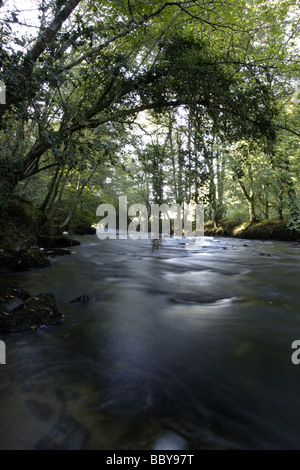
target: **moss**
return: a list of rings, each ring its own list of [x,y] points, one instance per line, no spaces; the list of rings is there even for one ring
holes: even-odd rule
[[[5,251],[19,251],[31,249],[39,246],[45,248],[49,247],[56,248],[74,246],[80,243],[70,239],[61,235],[61,228],[57,234],[53,235],[55,232],[55,227],[52,227],[50,222],[46,215],[41,212],[39,208],[35,207],[29,202],[19,197],[15,198],[7,202],[0,215],[0,224],[1,228],[0,239],[0,247]]]
[[[68,230],[76,235],[92,235],[96,234],[96,229],[92,226],[95,222],[95,220],[90,217],[86,215],[81,214],[77,212],[68,227]]]
[[[288,229],[285,221],[272,221],[267,220],[254,223],[250,224],[242,230],[242,238],[256,239],[267,240],[292,241],[296,241],[300,239],[300,233],[292,230]]]
[[[43,293],[33,297],[28,293],[19,287],[9,282],[0,279],[0,332],[5,333],[12,333],[30,329],[34,330],[42,326],[54,325],[62,322],[63,318],[62,314],[58,311],[53,294],[49,293]]]
[[[22,306],[12,313],[7,313],[6,310],[7,304],[0,305],[0,331],[6,333],[12,333],[30,329],[34,330],[42,326],[54,325],[62,322],[63,317],[57,308],[53,294],[49,293],[43,293],[45,294],[40,294],[36,297],[31,297],[22,304]]]
[[[14,271],[21,271],[38,268],[42,268],[49,267],[51,264],[45,255],[45,254],[36,249],[32,248],[27,250],[0,250],[0,268],[8,269]]]
[[[214,226],[213,222],[207,222],[205,225],[205,235],[210,236],[222,236],[231,237],[233,234],[233,232],[236,227],[239,223],[239,221],[233,220],[224,220],[219,224],[218,228]]]
[[[210,236],[221,236],[251,239],[269,240],[288,241],[295,241],[300,240],[300,233],[294,230],[289,230],[285,221],[274,221],[266,220],[252,223],[248,222],[241,224],[241,222],[236,220],[225,220],[220,223],[220,227],[215,228],[212,222],[205,223],[205,235]]]
[[[80,241],[74,240],[66,236],[39,236],[38,239],[38,244],[40,247],[47,248],[59,248],[70,247],[80,245]]]
[[[39,251],[35,249],[31,249],[29,250],[22,250],[16,253],[15,254],[13,262],[9,269],[16,271],[20,271],[37,268],[43,268],[48,267],[51,265],[50,261],[46,258],[44,254]]]
[[[34,228],[36,225],[36,221],[33,217],[34,210],[31,204],[21,199],[15,199],[9,201],[1,211],[0,220],[1,231],[0,236],[0,246],[5,249],[25,249],[30,247],[36,245],[36,237]]]

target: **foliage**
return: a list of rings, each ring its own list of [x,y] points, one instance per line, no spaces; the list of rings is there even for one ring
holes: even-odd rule
[[[76,224],[79,219],[92,220],[97,200],[117,205],[119,195],[126,194],[131,202],[183,202],[191,199],[208,204],[208,212],[217,227],[227,211],[249,209],[250,219],[289,216],[291,228],[299,228],[299,106],[295,94],[299,77],[299,48],[296,40],[299,29],[299,14],[296,0],[216,2],[192,0],[175,2],[128,0],[93,2],[89,0],[45,0],[37,2],[37,18],[31,28],[25,26],[21,10],[0,4],[0,38],[1,78],[7,86],[7,103],[0,106],[0,206],[4,209],[15,194],[29,197],[46,225],[51,222],[61,230]]]

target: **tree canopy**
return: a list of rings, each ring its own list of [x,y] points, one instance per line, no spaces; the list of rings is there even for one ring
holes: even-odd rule
[[[108,194],[107,181],[116,182],[113,191],[119,195],[133,182],[137,197],[145,197],[146,204],[152,199],[177,201],[192,198],[208,202],[208,214],[217,224],[220,218],[239,204],[249,208],[251,221],[264,216],[288,214],[293,228],[300,224],[298,196],[299,143],[299,101],[297,97],[299,70],[299,13],[296,1],[239,0],[235,2],[199,0],[177,2],[125,0],[96,2],[85,0],[39,0],[29,18],[21,2],[7,0],[0,3],[1,30],[0,51],[1,68],[0,79],[6,84],[6,103],[0,105],[0,139],[1,143],[0,190],[2,203],[16,193],[32,199],[47,216],[63,211],[59,223],[64,227],[75,216],[76,208],[88,188],[94,195],[115,199]],[[75,206],[67,211],[68,192],[73,195]],[[31,190],[35,187],[42,188],[40,196],[34,198]]]

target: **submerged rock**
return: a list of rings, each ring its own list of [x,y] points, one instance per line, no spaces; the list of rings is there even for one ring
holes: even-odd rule
[[[91,437],[89,431],[84,428],[75,418],[68,414],[63,412],[58,418],[57,421],[44,437],[35,445],[35,450],[78,450],[85,449]]]
[[[76,298],[69,302],[71,303],[78,302],[85,303],[89,301],[90,300],[88,296],[87,295],[83,295],[81,296]]]
[[[65,249],[59,248],[55,248],[57,249],[50,250],[46,250],[46,255],[53,258],[59,256],[67,256],[72,254],[71,251]]]

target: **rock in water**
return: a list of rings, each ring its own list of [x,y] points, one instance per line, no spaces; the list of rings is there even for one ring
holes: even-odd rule
[[[54,258],[54,257],[59,256],[67,256],[72,254],[70,250],[55,248],[57,249],[47,250],[46,252],[47,256]]]
[[[80,242],[76,240],[72,239],[67,236],[61,236],[47,237],[43,236],[39,237],[38,240],[39,246],[40,246],[46,249],[57,248],[71,247],[80,245]]]
[[[153,450],[184,450],[188,449],[187,442],[180,436],[174,433],[170,432],[169,432],[164,435],[160,436],[156,441],[153,447]]]
[[[83,450],[85,449],[90,438],[90,434],[76,419],[66,413],[62,413],[53,427],[49,430],[47,435],[38,442],[35,447],[36,450]]]
[[[16,297],[9,302],[0,304],[0,332],[9,333],[19,332],[25,330],[36,329],[42,326],[48,326],[57,324],[63,322],[63,315],[58,311],[53,294],[49,293],[42,293],[35,297],[30,298],[24,302]]]
[[[69,302],[71,303],[78,302],[85,303],[90,300],[88,296],[87,295],[83,295],[81,296],[76,298]]]
[[[11,283],[1,279],[0,282],[0,305],[4,304],[8,304],[9,302],[13,301],[17,298],[24,302],[29,299],[31,295],[19,287],[16,286],[12,284]]]
[[[5,306],[5,309],[7,313],[13,313],[18,310],[24,307],[24,302],[17,297],[15,297],[13,301],[9,303]]]
[[[50,261],[45,257],[44,253],[39,250],[35,249],[29,249],[25,250],[10,250],[6,253],[2,252],[0,255],[0,267],[8,269],[15,271],[22,271],[37,268],[43,268],[47,267],[51,265]]]

